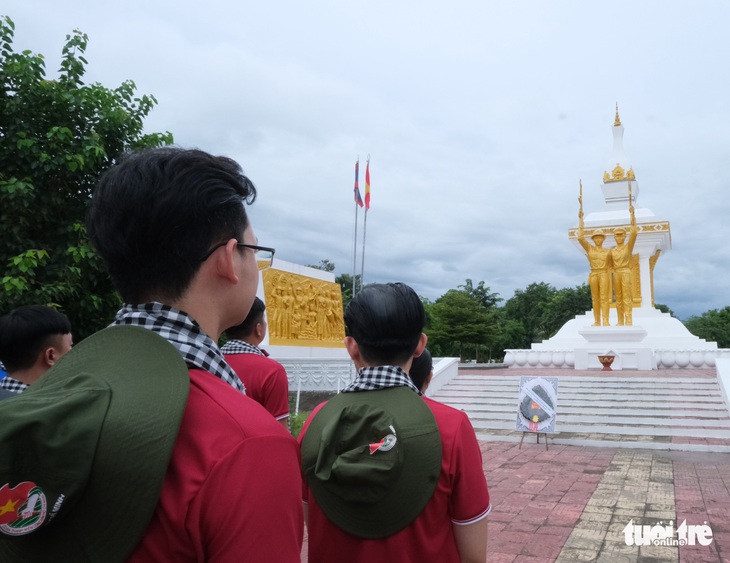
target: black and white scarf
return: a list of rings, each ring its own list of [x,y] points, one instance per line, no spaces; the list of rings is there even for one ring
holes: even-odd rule
[[[422,394],[413,383],[407,373],[397,366],[379,366],[375,367],[364,367],[359,370],[358,375],[353,382],[342,390],[342,392],[351,392],[375,390],[403,386],[407,387],[420,395]]]
[[[267,356],[261,349],[247,342],[237,339],[231,339],[224,344],[220,349],[224,355],[231,354],[252,354],[264,356]]]
[[[245,393],[245,387],[239,378],[232,369],[225,361],[221,352],[217,345],[210,337],[206,335],[196,321],[184,312],[175,309],[157,302],[151,302],[139,305],[133,305],[125,304],[118,312],[112,325],[129,325],[143,327],[157,333],[171,343],[180,353],[184,361],[191,367],[199,368],[212,374],[224,381],[240,392]]]

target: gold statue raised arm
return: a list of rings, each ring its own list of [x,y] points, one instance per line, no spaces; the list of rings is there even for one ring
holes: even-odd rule
[[[594,318],[593,326],[609,326],[610,275],[611,257],[609,251],[602,246],[605,239],[605,233],[600,229],[595,230],[591,236],[594,244],[592,246],[587,240],[584,231],[582,196],[582,182],[580,184],[579,211],[578,241],[586,252],[591,270],[588,279],[591,292]]]
[[[610,250],[613,271],[614,291],[616,299],[618,326],[632,326],[633,291],[632,284],[632,275],[631,271],[633,252],[638,233],[632,194],[631,184],[629,181],[629,202],[630,226],[628,243],[626,243],[626,232],[624,228],[619,228],[614,231],[616,246]]]

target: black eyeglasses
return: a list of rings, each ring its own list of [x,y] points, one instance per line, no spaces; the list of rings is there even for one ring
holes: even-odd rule
[[[247,244],[243,243],[237,243],[237,247],[248,248],[254,250],[258,268],[260,270],[265,270],[272,266],[275,249],[273,248]],[[200,262],[206,261],[217,249],[226,245],[227,241],[218,244],[211,248],[200,260]]]

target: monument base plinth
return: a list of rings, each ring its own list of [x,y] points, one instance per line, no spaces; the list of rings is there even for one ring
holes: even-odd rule
[[[606,327],[587,327],[577,332],[587,341],[587,345],[575,347],[575,369],[604,369],[599,357],[609,354],[616,357],[610,367],[614,371],[625,369],[646,370],[656,369],[652,348],[641,343],[647,337],[647,331],[639,326],[608,326]]]

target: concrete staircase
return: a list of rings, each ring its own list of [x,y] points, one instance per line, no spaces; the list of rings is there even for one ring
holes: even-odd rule
[[[498,370],[500,374],[472,374],[460,371],[459,375],[431,397],[467,412],[480,440],[519,441],[523,433],[515,430],[520,376],[558,377],[556,433],[549,435],[549,443],[591,446],[602,446],[693,451],[730,452],[730,414],[725,404],[716,377],[690,374],[684,369],[682,375],[667,370],[637,377],[636,372],[614,372],[605,376],[600,371],[562,376],[545,369],[536,375],[522,370]],[[537,437],[527,434],[524,443],[534,443]]]

